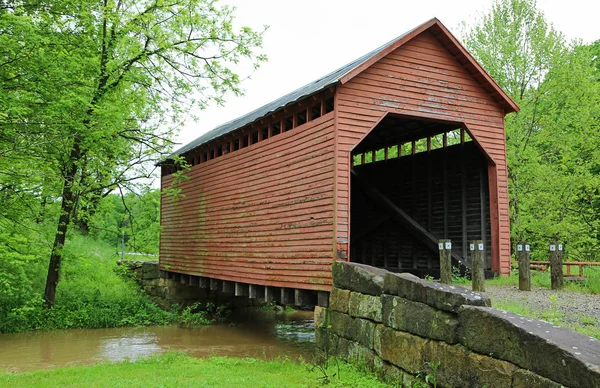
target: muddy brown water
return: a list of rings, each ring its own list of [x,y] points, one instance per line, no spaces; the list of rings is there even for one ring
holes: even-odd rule
[[[251,357],[268,359],[283,357],[310,359],[313,352],[314,337],[313,316],[312,312],[299,311],[292,313],[267,314],[263,313],[250,315],[246,321],[234,324],[220,324],[191,329],[174,326],[131,328],[61,330],[57,331],[10,334],[0,334],[0,371],[11,372],[21,372],[75,365],[87,365],[105,361],[114,362],[128,359],[133,360],[172,350],[182,352],[194,357],[224,356],[241,357]]]

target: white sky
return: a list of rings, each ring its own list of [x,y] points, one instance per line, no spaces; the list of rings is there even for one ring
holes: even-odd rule
[[[458,37],[460,31],[459,25],[462,21],[471,22],[478,16],[490,9],[493,0],[424,0],[420,1],[386,0],[349,1],[337,0],[221,0],[221,4],[237,6],[236,20],[239,25],[247,25],[258,30],[264,25],[271,26],[264,37],[263,52],[270,58],[251,78],[243,83],[246,94],[242,97],[228,96],[224,107],[209,106],[206,110],[194,113],[199,122],[189,120],[181,131],[175,149],[223,123],[234,119],[318,78],[430,19],[435,16]],[[597,18],[600,13],[600,2],[596,0],[538,0],[538,7],[545,13],[546,19],[550,22],[569,39],[580,39],[588,44],[600,38],[600,25]]]

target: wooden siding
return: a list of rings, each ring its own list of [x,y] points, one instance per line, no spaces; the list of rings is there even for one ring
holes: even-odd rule
[[[335,98],[337,130],[336,179],[336,233],[338,256],[345,255],[339,251],[347,251],[349,242],[349,186],[350,152],[387,112],[429,119],[464,123],[471,135],[493,161],[488,168],[493,252],[492,268],[506,274],[510,268],[510,246],[504,118],[504,110],[435,37],[430,31],[425,31],[384,57],[344,84],[337,87]]]
[[[191,179],[181,185],[183,198],[175,199],[165,196],[164,191],[172,183],[173,175],[162,176],[163,197],[161,203],[161,221],[162,225],[160,267],[169,271],[260,285],[319,290],[329,290],[331,283],[331,263],[333,259],[334,243],[334,113],[332,112],[298,127],[235,152],[192,167],[188,174]]]

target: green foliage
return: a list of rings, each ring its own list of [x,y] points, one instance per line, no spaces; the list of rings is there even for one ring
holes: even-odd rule
[[[158,254],[158,248],[160,229],[160,218],[159,214],[160,200],[160,191],[144,188],[141,193],[129,192],[123,196],[116,194],[110,194],[101,200],[94,215],[89,220],[90,235],[115,247],[117,251],[121,251],[121,243],[122,233],[124,233],[126,252],[138,252],[154,254]]]
[[[477,20],[463,35],[467,47],[521,108],[520,112],[506,116],[506,127],[511,229],[513,239],[529,241],[532,246],[532,259],[545,260],[549,239],[559,238],[565,245],[566,253],[573,260],[597,260],[597,253],[600,246],[600,138],[597,134],[600,127],[600,88],[598,63],[599,43],[586,47],[577,42],[568,43],[560,32],[548,23],[534,0],[497,0],[490,13]]]
[[[436,388],[437,386],[437,374],[441,361],[433,362],[428,362],[430,361],[424,363],[425,369],[417,372],[416,379],[411,387],[416,388],[427,388],[431,387]]]
[[[317,380],[318,372],[307,370],[305,363],[286,360],[278,360],[268,361],[249,358],[244,359],[221,357],[198,359],[181,354],[169,352],[162,355],[154,356],[133,362],[105,363],[92,366],[83,366],[63,368],[28,373],[0,375],[0,385],[15,387],[32,387],[81,386],[91,387],[118,386],[171,387],[193,387],[197,386],[218,387],[311,387],[323,386]],[[338,387],[376,388],[389,386],[380,382],[374,377],[356,370],[353,366],[340,362],[340,378],[333,379],[327,386]]]
[[[17,210],[11,210],[10,220],[44,220],[44,207],[53,201],[61,204],[60,214],[54,214],[55,235],[50,252],[49,275],[59,274],[66,236],[72,223],[86,232],[102,198],[114,191],[136,191],[135,183],[138,179],[151,177],[157,163],[171,148],[172,140],[191,106],[203,108],[210,103],[222,104],[227,93],[241,94],[240,77],[232,68],[250,74],[267,58],[254,52],[262,45],[262,34],[247,27],[234,28],[233,9],[210,0],[160,1],[143,0],[105,1],[84,1],[57,0],[32,2],[16,1],[0,6],[0,106],[0,208],[19,202]],[[45,298],[49,307],[54,303],[53,290],[58,280],[49,278]],[[142,245],[156,244],[155,231],[150,231]]]
[[[224,322],[231,312],[227,306],[217,306],[210,302],[205,304],[197,302],[192,305],[184,308],[179,317],[179,326],[191,328],[204,326],[219,322]]]
[[[65,259],[62,273],[63,279],[57,291],[57,303],[53,309],[44,309],[41,295],[46,267],[43,258],[43,252],[37,252],[38,259],[29,260],[21,270],[27,274],[10,288],[11,294],[2,293],[0,300],[0,333],[30,330],[43,330],[77,328],[97,328],[127,326],[132,325],[137,326],[175,323],[178,318],[175,314],[163,311],[150,301],[148,297],[142,294],[138,286],[132,280],[121,277],[115,263],[116,257],[114,250],[107,245],[87,237],[74,234],[65,250]],[[15,276],[6,276],[14,281]]]

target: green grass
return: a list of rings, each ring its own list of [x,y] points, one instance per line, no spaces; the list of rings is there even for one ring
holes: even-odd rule
[[[565,290],[574,292],[594,294],[600,294],[600,267],[586,267],[584,270],[585,277],[583,281],[565,281]],[[551,288],[550,272],[548,271],[531,271],[531,284],[532,288]],[[509,276],[503,277],[498,277],[486,280],[486,286],[518,286],[518,270],[512,270]],[[471,284],[470,280],[460,277],[453,277],[453,282],[457,284],[467,285]],[[578,274],[578,269],[573,268],[572,275]]]
[[[199,359],[176,353],[167,353],[134,362],[124,362],[112,364],[104,363],[96,365],[72,367],[18,374],[0,374],[0,386],[11,387],[125,387],[129,388],[138,387],[307,387],[322,386],[323,374],[308,364],[294,362],[289,360],[267,361],[255,359],[246,359],[218,357]],[[331,363],[327,373],[331,378],[328,387],[388,387],[372,376],[362,373],[350,365],[339,362],[339,376],[336,363]]]

